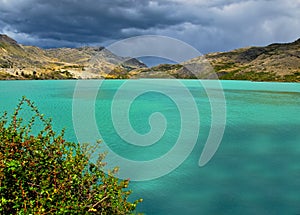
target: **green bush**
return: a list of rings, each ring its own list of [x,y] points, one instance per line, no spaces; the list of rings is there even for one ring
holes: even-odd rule
[[[95,151],[97,146],[86,145],[65,141],[64,136],[64,130],[59,134],[55,133],[51,125],[51,120],[46,119],[39,112],[35,105],[29,100],[23,97],[17,107],[11,119],[8,119],[6,112],[0,119],[0,214],[130,214],[134,212],[137,204],[143,200],[137,200],[132,203],[127,200],[131,192],[127,187],[130,180],[121,180],[113,176],[117,172],[117,168],[106,174],[102,171],[105,164],[103,161],[105,154],[101,154],[95,163],[90,163],[90,156]],[[28,108],[32,111],[33,115],[27,123],[20,117],[20,111]],[[35,123],[42,123],[43,129],[38,132],[32,132]]]

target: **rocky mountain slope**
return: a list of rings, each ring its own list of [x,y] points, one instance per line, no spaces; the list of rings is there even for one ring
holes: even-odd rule
[[[264,81],[300,81],[300,38],[296,41],[291,43],[281,44],[272,44],[265,47],[252,47],[239,49],[224,53],[214,53],[206,55],[206,59],[210,62],[216,72],[221,79],[242,79]]]
[[[163,77],[190,78],[213,79],[220,78],[218,79],[265,81],[277,81],[300,82],[300,38],[296,41],[291,43],[281,44],[272,44],[265,47],[250,47],[238,49],[232,51],[226,52],[211,53],[188,61],[180,64],[172,65],[165,64],[150,68],[143,68],[138,70],[139,74],[133,74],[141,77],[145,76],[156,77]]]
[[[104,78],[129,78],[128,71],[139,68],[144,68],[147,66],[135,59],[125,58],[117,56],[102,47],[63,48],[53,49],[43,49],[32,46],[24,46],[19,44],[14,40],[5,35],[0,35],[0,79],[59,79]]]
[[[264,81],[281,81],[300,82],[300,39],[292,43],[278,44],[272,44],[265,47],[248,47],[226,52],[211,53],[179,64],[164,64],[149,68],[142,63],[135,59],[125,58],[117,56],[102,47],[63,48],[53,49],[43,49],[36,47],[19,45],[16,41],[4,35],[0,35],[0,79],[47,79],[114,78],[178,78],[225,79],[241,80]]]

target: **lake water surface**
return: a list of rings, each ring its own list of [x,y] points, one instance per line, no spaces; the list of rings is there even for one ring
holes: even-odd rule
[[[188,107],[184,110],[184,114],[189,113],[188,119],[200,118],[200,126],[197,131],[199,136],[191,153],[188,157],[180,166],[170,173],[154,180],[131,182],[132,198],[143,198],[144,202],[139,205],[138,210],[147,214],[246,214],[300,214],[300,84],[294,83],[261,83],[242,81],[222,81],[221,83],[226,100],[226,123],[225,132],[219,148],[211,160],[203,167],[198,166],[199,157],[206,142],[211,125],[211,106],[205,90],[197,80],[182,80],[183,85],[191,94],[198,109],[198,113],[190,112]],[[148,147],[142,147],[129,144],[116,131],[112,119],[113,115],[111,109],[115,95],[126,80],[105,80],[99,89],[94,86],[95,81],[86,81],[85,87],[80,89],[83,98],[77,98],[83,105],[80,115],[83,118],[91,112],[90,106],[84,104],[91,104],[91,98],[95,108],[94,116],[103,141],[115,152],[129,159],[139,161],[155,159],[167,153],[174,145],[182,129],[179,103],[184,104],[188,103],[184,93],[170,80],[129,80],[136,83],[133,88],[127,88],[118,105],[126,102],[126,95],[132,95],[136,88],[137,84],[142,88],[153,89],[141,94],[132,101],[128,115],[132,127],[137,133],[146,134],[151,129],[149,118],[152,113],[159,112],[164,115],[167,125],[162,137],[154,144]],[[71,141],[77,141],[72,119],[72,108],[73,98],[76,81],[0,81],[0,112],[6,110],[11,114],[19,99],[24,95],[33,101],[46,116],[53,118],[54,127],[57,131],[63,128],[67,129],[66,138]],[[185,128],[191,137],[196,131],[192,128]],[[166,94],[155,91],[157,87],[165,90]],[[95,98],[88,96],[96,91],[98,92]],[[181,98],[175,102],[169,95]],[[125,126],[123,133],[129,132]],[[207,87],[211,81],[206,81]]]

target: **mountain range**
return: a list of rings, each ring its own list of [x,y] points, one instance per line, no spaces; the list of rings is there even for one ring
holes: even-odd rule
[[[149,68],[142,62],[134,58],[117,56],[103,47],[60,48],[50,49],[44,49],[33,46],[26,46],[19,44],[13,39],[6,35],[0,34],[0,79],[8,80],[15,79],[101,79],[150,78],[172,78],[193,79],[197,78],[206,79],[221,79],[240,80],[263,81],[277,81],[300,82],[300,39],[290,43],[277,44],[273,44],[263,47],[249,47],[237,49],[227,52],[210,53],[179,64],[163,64]]]
[[[43,49],[35,46],[26,46],[19,44],[14,40],[6,35],[0,35],[0,79],[78,79],[113,78],[128,78],[127,73],[134,69],[147,67],[146,65],[135,59],[131,58],[126,58],[117,56],[107,50],[103,47],[92,47],[70,48]]]

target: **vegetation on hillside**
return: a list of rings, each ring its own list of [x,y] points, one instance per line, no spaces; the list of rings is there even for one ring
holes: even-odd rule
[[[100,154],[96,163],[91,163],[89,158],[98,146],[82,145],[64,140],[64,130],[59,134],[55,133],[51,124],[51,120],[47,120],[38,110],[36,106],[29,100],[23,97],[14,112],[11,118],[8,117],[6,112],[0,119],[0,214],[7,214],[110,214],[130,214],[134,212],[137,204],[143,200],[137,200],[129,203],[128,198],[131,192],[128,188],[129,180],[120,180],[113,175],[117,172],[117,167],[107,174],[103,172],[105,154]],[[21,118],[23,111],[31,111],[32,115],[27,122]],[[43,125],[43,129],[37,132],[32,131],[36,129],[37,125]]]
[[[212,66],[220,79],[262,81],[298,82],[300,82],[300,38],[296,41],[291,43],[281,44],[272,44],[265,47],[253,47],[237,49],[232,51],[221,53],[212,53],[205,56]]]

